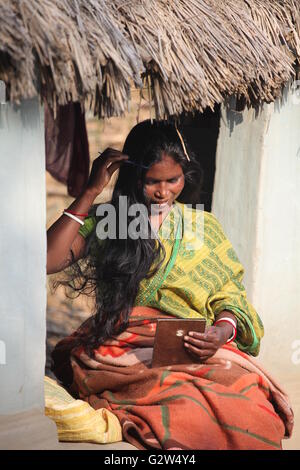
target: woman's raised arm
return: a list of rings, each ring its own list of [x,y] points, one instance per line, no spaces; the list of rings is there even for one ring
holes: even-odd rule
[[[73,261],[80,259],[83,255],[85,248],[85,240],[78,232],[81,225],[76,221],[67,216],[63,215],[47,230],[47,274],[52,274],[60,271],[64,269],[72,263],[71,249],[75,258]],[[79,214],[88,212],[97,195],[87,189],[83,194],[72,203],[68,209]]]
[[[83,256],[85,251],[85,240],[78,232],[81,225],[75,220],[63,214],[47,231],[47,274],[52,274],[61,271]],[[95,199],[103,190],[110,180],[112,175],[128,157],[116,150],[112,149],[107,149],[103,154],[94,161],[89,179],[86,188],[80,196],[69,206],[68,210],[80,214],[87,213],[90,209]],[[72,249],[74,257],[70,254]]]

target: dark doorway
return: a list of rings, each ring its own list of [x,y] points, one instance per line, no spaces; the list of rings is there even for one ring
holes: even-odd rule
[[[220,107],[218,104],[213,112],[210,108],[201,113],[197,113],[193,115],[189,115],[181,116],[180,123],[180,127],[182,130],[189,146],[197,157],[203,169],[203,182],[201,190],[199,194],[199,199],[198,203],[204,204],[204,210],[210,212],[211,210],[215,171],[216,152],[220,123]]]

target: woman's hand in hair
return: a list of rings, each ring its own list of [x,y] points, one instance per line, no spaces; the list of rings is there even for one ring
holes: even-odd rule
[[[96,196],[101,193],[104,188],[109,182],[113,174],[116,170],[120,168],[122,162],[128,160],[129,157],[123,154],[119,151],[111,148],[107,148],[99,157],[94,160],[89,178],[86,189],[96,194]]]

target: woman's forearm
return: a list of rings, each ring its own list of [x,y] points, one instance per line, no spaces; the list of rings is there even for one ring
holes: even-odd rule
[[[70,256],[70,250],[81,226],[79,223],[65,215],[62,215],[47,231],[47,274],[57,272],[65,267],[66,261]],[[92,190],[86,190],[70,205],[68,209],[77,213],[87,213],[92,205],[98,193]]]
[[[232,335],[233,333],[233,326],[229,323],[225,322],[221,322],[215,325],[215,326],[219,328],[222,328],[222,332],[224,332],[225,343]],[[216,321],[226,317],[232,319],[235,323],[236,327],[237,325],[237,320],[235,316],[231,311],[223,310],[217,315],[216,316]]]
[[[69,210],[73,211],[80,214],[88,212],[95,199],[109,182],[114,172],[118,170],[123,162],[128,160],[128,156],[124,155],[120,152],[116,150],[108,148],[96,159],[94,160],[88,182],[85,191],[70,205]],[[58,272],[71,263],[70,256],[70,250],[80,228],[80,224],[74,220],[67,216],[63,215],[47,230],[47,274]],[[79,250],[83,242],[83,238],[79,235],[80,241],[74,245],[80,245]]]

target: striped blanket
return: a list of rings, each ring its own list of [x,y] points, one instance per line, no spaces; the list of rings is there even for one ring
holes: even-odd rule
[[[262,450],[281,449],[282,438],[291,436],[293,424],[293,414],[286,394],[255,359],[237,349],[236,344],[226,345],[219,349],[217,353],[204,364],[196,363],[157,368],[151,368],[151,362],[157,318],[171,318],[157,310],[146,307],[134,307],[127,330],[118,336],[108,340],[96,350],[94,358],[89,357],[82,348],[73,348],[74,335],[64,339],[56,347],[53,353],[53,370],[58,378],[76,398],[86,401],[95,409],[106,408],[115,414],[121,423],[123,438],[140,449],[237,449]]]

